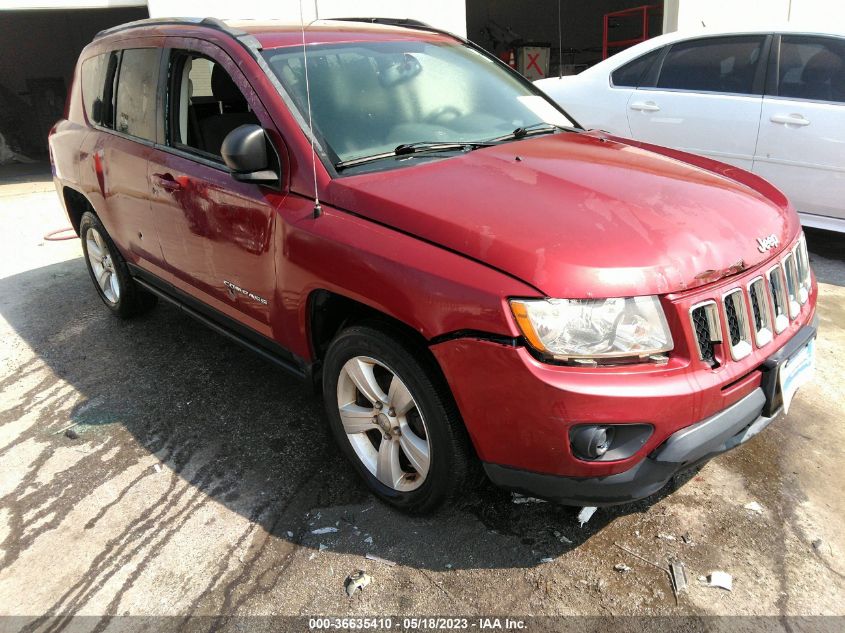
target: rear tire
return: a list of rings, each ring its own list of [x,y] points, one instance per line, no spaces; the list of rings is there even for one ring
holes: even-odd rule
[[[333,341],[326,355],[323,370],[323,394],[331,429],[341,449],[370,489],[382,500],[404,511],[417,514],[430,512],[463,491],[472,454],[467,434],[447,386],[428,350],[411,342],[397,330],[379,325],[355,325],[341,332]]]
[[[97,216],[90,211],[84,213],[80,222],[80,235],[87,268],[98,294],[103,302],[113,313],[121,318],[128,319],[148,311],[157,304],[157,298],[140,287],[131,276],[125,261]]]

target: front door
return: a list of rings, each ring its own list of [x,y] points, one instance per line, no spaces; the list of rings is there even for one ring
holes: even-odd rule
[[[190,40],[179,40],[185,48],[166,50],[170,58],[166,95],[166,111],[171,114],[166,122],[166,143],[157,147],[149,165],[149,176],[153,190],[152,205],[170,281],[179,289],[227,316],[266,336],[271,336],[271,310],[276,281],[273,233],[277,220],[276,212],[285,197],[278,189],[233,180],[221,157],[220,147],[227,133],[241,125],[252,123],[268,128],[272,123],[241,72],[225,53],[206,43],[198,43],[195,50],[190,49]]]
[[[845,38],[797,35],[783,35],[780,44],[777,83],[764,98],[759,137],[753,171],[782,189],[801,213],[845,219]],[[813,218],[802,219],[812,224]]]
[[[761,109],[764,66],[763,61],[766,35],[750,35],[694,39],[673,44],[665,55],[653,86],[640,86],[628,99],[628,119],[633,138],[702,155],[749,169],[752,165]]]

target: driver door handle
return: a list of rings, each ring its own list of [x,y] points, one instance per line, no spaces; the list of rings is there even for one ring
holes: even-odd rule
[[[810,121],[800,114],[796,113],[790,114],[778,114],[770,116],[770,120],[775,123],[785,124],[790,125],[805,126],[810,124]]]
[[[652,101],[647,101],[643,102],[634,102],[629,105],[630,109],[638,111],[653,112],[659,111],[660,107],[656,103]]]
[[[169,192],[175,192],[182,189],[182,185],[169,173],[163,174],[157,173],[152,175],[156,184],[162,189]]]

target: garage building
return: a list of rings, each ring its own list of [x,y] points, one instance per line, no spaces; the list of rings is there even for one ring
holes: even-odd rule
[[[576,73],[627,46],[648,37],[675,30],[757,22],[762,19],[759,1],[749,0],[537,0],[528,3],[505,0],[358,0],[353,4],[343,0],[301,0],[305,19],[358,16],[412,17],[470,38],[534,79],[548,75]],[[300,5],[297,0],[105,0],[4,0],[0,13],[0,163],[46,159],[46,135],[53,123],[61,117],[75,62],[81,49],[99,30],[140,18],[178,15],[299,19]],[[821,0],[767,0],[765,19],[783,21],[845,19],[845,4]]]

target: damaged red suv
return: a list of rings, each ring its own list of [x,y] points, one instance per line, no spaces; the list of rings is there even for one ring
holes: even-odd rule
[[[91,279],[108,309],[129,318],[165,298],[204,323],[321,388],[332,433],[354,467],[377,496],[408,511],[425,512],[464,490],[475,462],[500,486],[569,504],[600,505],[628,502],[655,493],[675,474],[747,441],[788,409],[792,395],[812,375],[817,289],[797,215],[780,191],[748,172],[707,159],[585,130],[534,86],[471,43],[416,22],[322,21],[302,31],[298,25],[181,19],[134,22],[99,34],[81,55],[65,118],[50,133],[56,187],[82,243]]]

